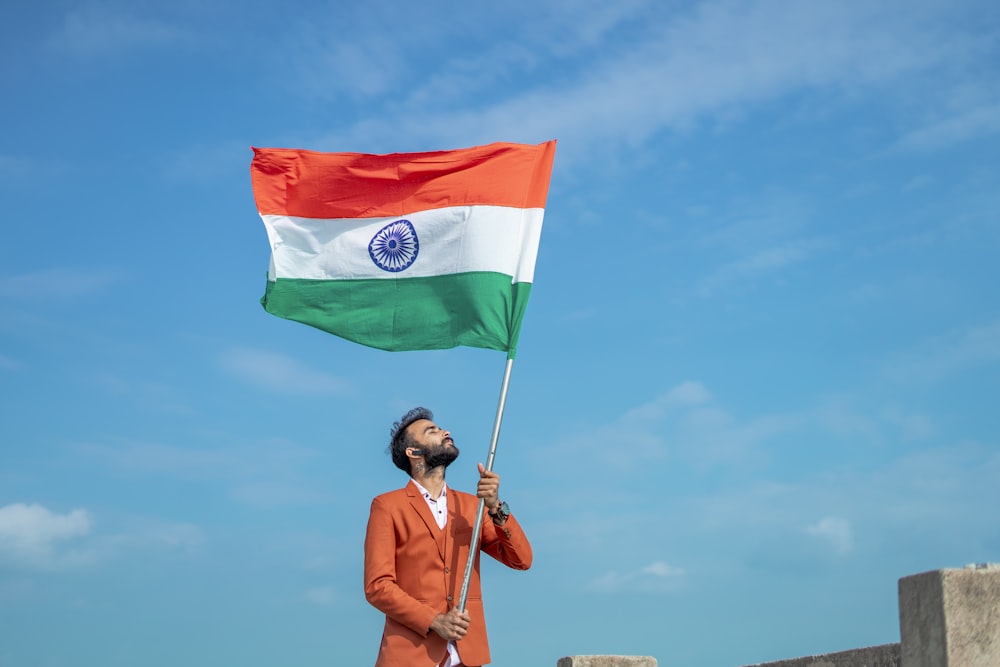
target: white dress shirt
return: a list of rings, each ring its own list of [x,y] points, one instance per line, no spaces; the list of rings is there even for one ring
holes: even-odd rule
[[[424,498],[436,521],[438,527],[443,530],[446,525],[448,516],[447,497],[447,488],[446,483],[442,488],[441,493],[438,498],[434,499],[429,492],[414,479],[414,483]],[[456,645],[454,641],[449,641],[447,646],[448,648],[448,658],[442,663],[443,667],[455,667],[461,664],[461,662]]]

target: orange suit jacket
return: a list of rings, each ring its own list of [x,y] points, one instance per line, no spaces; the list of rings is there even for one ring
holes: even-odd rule
[[[447,488],[448,519],[444,529],[439,529],[425,499],[411,480],[404,488],[378,496],[372,501],[365,542],[364,581],[366,599],[387,616],[376,667],[434,667],[442,661],[447,649],[447,641],[429,629],[433,618],[457,605],[466,566],[479,498]],[[467,635],[456,643],[463,664],[476,666],[490,663],[490,656],[481,594],[479,552],[483,551],[511,568],[524,570],[530,567],[532,559],[531,545],[512,514],[500,528],[484,513],[479,548],[476,552],[466,605],[471,621]]]

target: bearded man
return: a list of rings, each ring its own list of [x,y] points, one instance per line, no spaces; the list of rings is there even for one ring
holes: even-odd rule
[[[499,475],[478,465],[480,477],[476,496],[451,489],[445,484],[445,470],[460,454],[450,433],[436,424],[429,410],[417,407],[407,413],[392,426],[389,450],[394,464],[411,477],[404,488],[377,496],[372,502],[365,541],[364,584],[366,599],[387,617],[375,667],[478,667],[491,662],[481,596],[479,557],[482,551],[509,567],[526,571],[533,560],[530,544],[506,503],[499,500]],[[465,611],[460,611],[456,605],[470,551],[474,560]],[[470,549],[480,498],[484,499],[488,511],[483,517],[479,543]]]

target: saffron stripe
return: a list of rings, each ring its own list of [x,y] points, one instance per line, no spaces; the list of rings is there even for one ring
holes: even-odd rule
[[[498,143],[459,150],[378,155],[354,153],[323,153],[296,149],[255,148],[250,175],[259,214],[323,219],[399,217],[423,210],[460,206],[483,205],[523,208],[544,208],[555,149],[555,140],[536,145]]]

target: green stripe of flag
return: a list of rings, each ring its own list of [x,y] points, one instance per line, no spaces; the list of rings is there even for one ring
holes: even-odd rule
[[[266,311],[276,316],[300,322],[371,347],[392,351],[447,349],[458,346],[466,346],[508,351],[508,358],[514,358],[521,326],[531,287],[530,283],[511,283],[510,275],[488,272],[472,272],[422,278],[345,280],[277,279],[269,282],[261,302]]]

